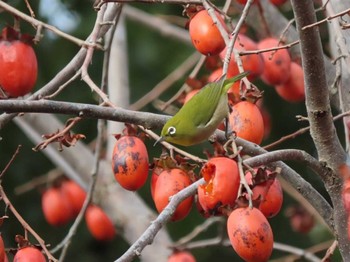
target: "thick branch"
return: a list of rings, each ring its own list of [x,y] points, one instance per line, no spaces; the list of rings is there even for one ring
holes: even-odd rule
[[[301,150],[295,149],[286,149],[284,150],[278,150],[270,152],[265,153],[251,158],[246,159],[245,162],[247,165],[254,166],[266,165],[278,161],[296,161],[304,163],[317,174],[324,178],[328,174],[329,170],[325,167],[320,164],[316,159],[306,152]]]
[[[36,113],[50,113],[72,115],[78,116],[84,118],[89,118],[110,120],[114,121],[131,123],[143,126],[147,128],[161,128],[168,117],[145,112],[134,111],[121,108],[113,108],[87,104],[67,102],[62,102],[47,100],[39,100],[35,101],[25,100],[4,100],[0,102],[0,110],[9,113],[29,112]]]
[[[148,128],[161,128],[169,117],[169,116],[133,111],[120,108],[114,109],[93,105],[91,105],[43,100],[38,101],[8,100],[0,101],[0,110],[4,110],[8,112],[30,112],[72,114],[87,118],[99,118],[116,121],[127,122],[144,126]],[[331,217],[332,213],[332,209],[325,199],[306,181],[298,174],[284,163],[280,161],[274,164],[282,168],[282,176],[310,202],[317,210],[331,228],[334,226]],[[237,138],[237,144],[243,147],[243,153],[253,156],[267,153],[267,152],[255,144],[249,142],[239,138]],[[215,133],[220,141],[224,141],[225,137],[224,132],[218,131]]]
[[[296,21],[299,34],[303,68],[305,77],[306,104],[310,126],[310,132],[318,152],[320,160],[328,163],[332,168],[336,169],[338,165],[344,162],[346,157],[345,152],[342,147],[336,134],[331,112],[330,105],[329,94],[326,79],[326,73],[324,63],[322,45],[318,28],[314,27],[301,30],[305,26],[316,22],[316,17],[312,2],[308,1],[292,1]]]
[[[310,125],[310,132],[316,147],[319,159],[325,162],[333,171],[326,182],[326,187],[332,199],[334,210],[334,218],[335,230],[339,243],[339,248],[342,254],[344,261],[350,261],[350,246],[348,238],[344,233],[347,229],[347,215],[344,209],[341,199],[341,189],[342,182],[337,172],[339,166],[345,162],[346,154],[338,139],[332,119],[328,90],[326,80],[326,73],[324,63],[322,47],[318,27],[309,28],[302,30],[303,27],[316,22],[316,17],[313,2],[292,0],[292,4],[300,40],[301,53],[305,79],[306,104],[308,117]]]
[[[330,205],[324,198],[310,183],[305,180],[296,172],[283,162],[281,161],[277,161],[269,164],[269,166],[282,168],[281,176],[294,188],[313,206],[328,225],[332,229],[334,229],[333,213],[333,209]],[[245,163],[249,165],[258,165],[270,163],[264,158],[264,154],[267,154],[267,158],[270,158],[271,161],[279,159],[288,160],[282,156],[279,158],[273,153],[269,154],[268,152],[256,145],[242,139],[237,138],[237,144],[243,147],[243,151],[247,154],[255,157],[245,160]],[[224,139],[224,134],[222,134],[222,139]]]

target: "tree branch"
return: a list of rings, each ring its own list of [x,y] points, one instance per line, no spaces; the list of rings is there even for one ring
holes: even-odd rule
[[[176,209],[176,208],[183,200],[192,195],[197,191],[198,186],[205,182],[203,178],[202,178],[189,186],[170,198],[168,205],[164,209],[139,238],[120,258],[114,262],[128,262],[133,260],[133,258],[140,254],[143,249],[148,245],[152,244],[154,238],[160,229],[165,225],[167,221],[169,221]]]
[[[273,162],[282,161],[297,161],[306,164],[310,168],[318,175],[322,178],[324,178],[329,174],[329,170],[313,157],[305,151],[296,149],[287,149],[283,150],[278,150],[264,153],[264,154],[249,158],[244,161],[246,165],[254,166],[267,165]]]
[[[330,105],[329,94],[326,79],[326,73],[324,63],[322,45],[317,26],[303,30],[302,28],[310,24],[315,23],[316,19],[315,11],[313,7],[313,3],[309,2],[292,1],[296,21],[300,39],[300,43],[305,80],[306,106],[308,115],[308,119],[310,123],[310,132],[318,152],[320,160],[326,162],[334,169],[344,162],[346,157],[345,153],[336,134],[331,112]]]
[[[81,48],[79,51],[69,63],[50,81],[36,92],[27,98],[27,100],[37,100],[52,94],[60,88],[60,86],[70,80],[81,67],[84,61],[87,52],[86,48]],[[120,13],[121,7],[119,4],[112,4],[112,7],[108,9],[104,17],[103,21],[104,26],[100,29],[99,37],[102,37],[109,29],[112,25],[105,22],[114,21],[116,16]],[[0,116],[0,130],[10,121],[18,114],[12,114],[8,115],[4,114]],[[87,40],[90,38],[88,36]]]
[[[31,112],[34,113],[50,113],[72,115],[78,116],[84,118],[102,119],[136,124],[141,125],[147,128],[161,128],[166,120],[170,118],[169,116],[154,114],[146,112],[134,111],[121,108],[113,108],[100,106],[96,105],[77,103],[46,100],[16,100],[12,99],[10,100],[4,100],[0,101],[0,110],[9,113]]]
[[[308,182],[304,180],[301,176],[287,165],[281,161],[277,161],[277,162],[269,164],[269,166],[274,167],[278,167],[282,168],[281,176],[294,188],[316,209],[327,224],[331,229],[334,229],[333,210],[329,203],[325,200],[323,196]],[[254,144],[239,138],[237,138],[236,143],[243,148],[243,152],[248,155],[253,156],[262,155],[267,153],[267,151]],[[253,157],[252,157],[249,163],[249,159],[246,160],[248,165],[253,165],[255,161]],[[218,139],[225,140],[224,132],[220,132]]]
[[[14,15],[29,23],[38,30],[43,27],[51,31],[57,35],[66,39],[78,45],[78,46],[87,47],[92,46],[90,47],[102,49],[100,48],[102,47],[94,43],[89,43],[88,41],[84,41],[77,38],[64,32],[53,26],[45,23],[36,19],[33,17],[26,14],[11,6],[3,1],[0,1],[0,8],[2,8],[8,12],[13,14]]]
[[[138,112],[119,108],[113,109],[95,105],[80,104],[74,103],[51,101],[42,100],[38,101],[12,100],[5,100],[0,102],[0,110],[4,110],[10,112],[19,112],[56,113],[77,115],[83,118],[97,118],[115,121],[127,122],[130,123],[144,126],[147,128],[161,128],[170,116],[142,112]],[[272,165],[281,167],[282,171],[281,175],[311,203],[320,213],[330,228],[334,227],[331,215],[332,213],[332,209],[325,199],[306,181],[297,173],[281,161],[278,161]],[[249,142],[237,137],[236,141],[238,145],[243,147],[243,153],[253,156],[267,153],[267,152],[255,144]],[[224,132],[217,130],[215,134],[220,142],[226,140]]]
[[[334,210],[335,229],[339,244],[339,248],[345,261],[350,260],[350,246],[348,237],[344,233],[347,229],[347,215],[344,209],[341,199],[341,189],[342,182],[340,177],[337,173],[339,166],[345,162],[346,158],[346,154],[340,143],[336,133],[332,118],[329,95],[326,79],[326,74],[324,62],[322,46],[318,28],[314,27],[302,30],[305,26],[316,23],[316,17],[313,2],[292,0],[292,5],[300,41],[302,59],[305,81],[305,100],[310,128],[310,132],[316,147],[320,160],[325,162],[333,171],[326,182],[326,187],[332,199]]]

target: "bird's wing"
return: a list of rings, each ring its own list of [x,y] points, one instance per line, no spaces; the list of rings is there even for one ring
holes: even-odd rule
[[[247,75],[246,72],[238,75],[229,79],[225,79],[225,76],[221,77],[217,82],[209,83],[204,87],[183,106],[180,110],[174,117],[176,121],[181,122],[182,119],[188,119],[197,127],[205,127],[212,118],[219,103],[222,94],[226,94],[231,85],[235,82],[239,80]]]
[[[204,87],[191,99],[181,108],[177,115],[180,117],[189,118],[192,123],[197,127],[204,126],[209,122],[213,115],[216,109],[220,99],[222,91],[222,84],[218,83],[210,83]],[[187,107],[187,110],[181,110]]]

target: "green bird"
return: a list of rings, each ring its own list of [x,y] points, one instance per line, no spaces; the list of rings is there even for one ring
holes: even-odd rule
[[[208,139],[214,132],[223,120],[229,116],[229,109],[227,92],[233,83],[248,75],[249,73],[245,72],[226,80],[224,75],[216,82],[210,83],[205,86],[195,95],[170,119],[165,124],[161,132],[161,137],[157,140],[155,144],[164,140],[168,142],[184,146],[194,145],[202,142]]]

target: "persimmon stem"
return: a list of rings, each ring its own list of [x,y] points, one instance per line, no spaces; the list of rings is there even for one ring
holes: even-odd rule
[[[234,158],[236,158],[240,179],[240,184],[238,196],[241,196],[242,194],[243,188],[245,189],[248,195],[249,207],[249,208],[253,208],[252,195],[253,193],[247,182],[243,168],[243,161],[240,155],[240,151],[236,144],[234,139],[232,138],[225,143],[224,147],[227,152],[227,148],[229,144],[230,145],[232,149]]]

